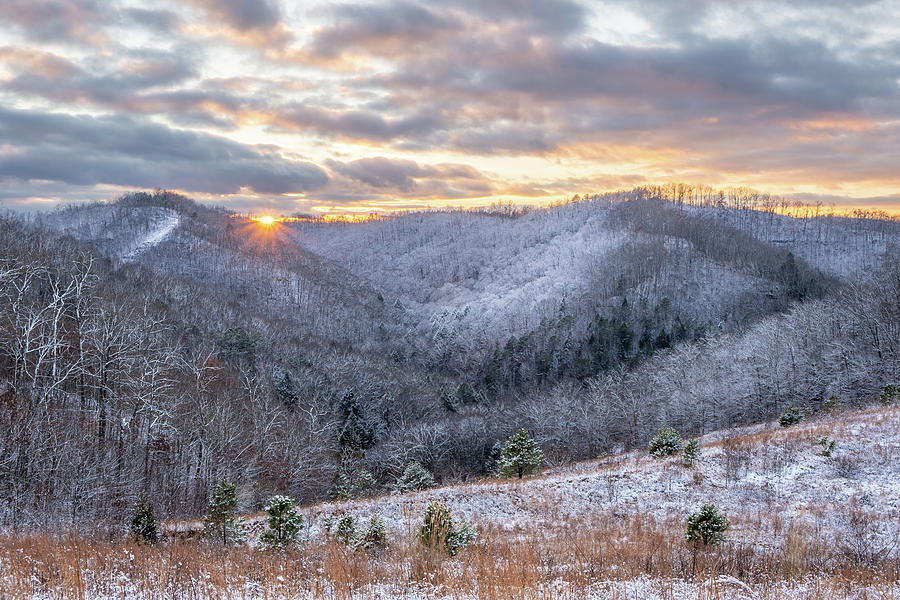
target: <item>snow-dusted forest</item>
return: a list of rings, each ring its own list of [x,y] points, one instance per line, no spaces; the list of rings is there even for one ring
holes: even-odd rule
[[[328,498],[336,481],[372,481],[386,489],[414,459],[447,484],[494,472],[501,442],[522,426],[532,433],[552,466],[643,445],[664,424],[691,435],[771,419],[792,402],[814,412],[834,395],[849,405],[871,402],[885,385],[900,380],[900,222],[875,213],[842,218],[747,190],[717,191],[702,187],[672,186],[580,198],[548,208],[493,207],[475,211],[423,211],[348,223],[299,217],[267,225],[166,192],[132,194],[118,201],[0,220],[0,527],[16,531],[121,525],[121,515],[143,494],[168,518],[202,514],[214,484],[225,476],[236,482],[241,510],[258,510],[277,492],[308,502]]]

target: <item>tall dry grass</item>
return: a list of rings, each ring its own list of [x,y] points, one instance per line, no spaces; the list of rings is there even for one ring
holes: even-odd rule
[[[481,528],[479,541],[452,560],[420,546],[411,530],[378,556],[331,541],[310,542],[296,552],[263,552],[246,547],[226,548],[199,541],[173,542],[156,546],[95,541],[77,537],[57,538],[38,536],[0,539],[0,597],[93,600],[100,598],[185,599],[316,598],[342,600],[389,598],[416,598],[558,600],[591,598],[644,597],[651,593],[660,598],[683,597],[684,589],[697,598],[848,598],[864,589],[871,598],[900,598],[900,565],[894,556],[873,554],[863,561],[824,532],[800,523],[765,523],[766,515],[743,516],[733,521],[735,528],[765,532],[757,538],[710,548],[695,548],[684,541],[684,520],[674,517],[662,519],[639,515],[619,516],[609,513],[561,520],[552,527],[505,530],[495,525]],[[777,527],[777,540],[771,533]]]

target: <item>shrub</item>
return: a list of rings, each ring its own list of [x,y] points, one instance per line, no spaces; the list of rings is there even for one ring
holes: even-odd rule
[[[501,451],[499,460],[500,476],[506,478],[516,476],[521,479],[525,475],[537,472],[543,464],[544,456],[537,444],[524,429],[520,429],[517,433],[509,438]]]
[[[395,484],[395,491],[402,494],[413,491],[417,491],[427,489],[435,486],[435,481],[433,475],[422,465],[417,460],[408,464]]]
[[[699,441],[695,438],[691,437],[684,447],[683,452],[683,464],[689,467],[693,466],[700,460],[701,452]]]
[[[362,535],[359,541],[360,546],[372,552],[379,552],[387,547],[386,536],[386,531],[384,523],[377,515],[373,515],[370,519],[365,530]]]
[[[472,543],[477,538],[477,532],[464,520],[454,521],[451,509],[439,501],[434,501],[427,506],[424,513],[423,523],[419,535],[420,542],[429,550],[442,549],[450,557],[456,556],[459,550]]]
[[[823,405],[827,413],[832,414],[839,412],[843,406],[843,403],[840,397],[836,395],[832,395],[827,399],[826,399]]]
[[[821,454],[826,457],[831,457],[835,449],[836,445],[836,441],[825,436],[819,439],[817,443],[823,448]]]
[[[342,468],[339,468],[335,473],[328,491],[329,500],[342,501],[350,499],[352,494],[350,478]]]
[[[650,442],[649,447],[649,451],[652,456],[659,457],[663,457],[670,456],[682,451],[682,441],[680,435],[675,429],[666,426],[661,428],[657,434]]]
[[[860,462],[857,457],[849,455],[840,455],[834,458],[833,462],[837,475],[842,478],[849,479],[854,479],[859,475],[860,467]]]
[[[216,487],[209,502],[208,513],[204,518],[204,533],[211,538],[220,539],[224,545],[243,542],[245,538],[242,518],[235,518],[234,512],[237,504],[236,495],[236,487],[224,477]]]
[[[304,518],[296,511],[296,501],[287,496],[277,495],[271,499],[265,509],[269,514],[267,521],[267,528],[260,536],[260,544],[263,549],[283,549],[294,546],[298,543],[299,535],[304,525]]]
[[[686,539],[690,542],[701,542],[705,545],[717,545],[725,540],[724,532],[728,529],[730,525],[726,517],[717,511],[713,504],[708,504],[701,507],[699,512],[690,515],[687,520],[687,528]]]
[[[889,384],[884,387],[879,399],[882,404],[887,406],[900,404],[900,385],[893,384]]]
[[[345,514],[337,519],[336,524],[335,538],[341,543],[345,545],[353,545],[356,541],[357,534],[356,527],[356,519],[351,515]]]
[[[335,540],[344,545],[354,548],[362,548],[375,553],[379,552],[387,547],[386,536],[386,528],[381,518],[375,515],[370,518],[364,530],[360,531],[357,521],[352,515],[344,514],[338,517],[330,516],[325,519],[325,529],[329,535],[333,535]]]
[[[805,416],[804,411],[794,403],[792,401],[779,417],[779,425],[782,427],[788,427],[800,423]]]
[[[352,489],[352,493],[353,497],[360,498],[371,497],[377,495],[379,491],[379,486],[377,481],[370,471],[362,468],[357,474],[353,482]]]
[[[136,541],[152,544],[159,542],[159,535],[157,523],[154,514],[153,507],[145,497],[141,496],[135,508],[131,523],[131,531]]]

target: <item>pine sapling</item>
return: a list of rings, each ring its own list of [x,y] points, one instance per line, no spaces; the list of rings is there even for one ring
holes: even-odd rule
[[[450,557],[456,556],[461,549],[474,542],[478,533],[464,520],[457,521],[453,519],[451,509],[439,501],[434,501],[427,506],[424,513],[423,524],[419,533],[419,539],[423,546],[432,551],[441,549]]]
[[[245,536],[243,529],[243,519],[236,519],[234,513],[237,505],[236,494],[236,487],[224,477],[216,487],[209,503],[208,513],[204,518],[204,531],[209,537],[221,539],[224,546],[229,543],[239,543],[243,541]]]
[[[786,428],[792,426],[801,422],[805,416],[803,409],[797,406],[795,403],[791,402],[784,411],[779,418],[779,425]]]
[[[433,475],[418,461],[413,461],[407,465],[403,472],[397,481],[394,488],[396,492],[401,494],[414,491],[418,491],[430,488],[436,485]]]
[[[660,458],[670,456],[682,451],[682,440],[678,431],[671,427],[665,426],[660,429],[655,437],[649,442],[649,451],[652,456]]]
[[[692,467],[699,461],[701,454],[701,450],[699,442],[697,438],[691,437],[684,447],[683,452],[683,464],[688,467]]]
[[[359,545],[369,551],[375,553],[379,553],[387,547],[386,534],[385,526],[381,518],[374,514],[370,519],[359,541]]]
[[[271,498],[265,509],[268,513],[267,528],[260,536],[260,544],[263,549],[277,549],[281,550],[296,546],[299,541],[299,536],[304,526],[304,517],[297,512],[295,500],[287,496],[278,495]]]
[[[544,456],[534,439],[532,439],[524,429],[520,429],[517,433],[509,438],[501,451],[499,460],[500,476],[504,478],[515,477],[521,478],[525,475],[536,473],[544,463]]]
[[[891,406],[900,404],[900,385],[894,384],[888,384],[883,389],[879,399],[881,403],[886,406]]]
[[[335,538],[341,543],[348,546],[356,544],[357,539],[357,527],[355,518],[351,515],[345,514],[336,520],[336,527]]]
[[[730,526],[730,524],[725,516],[718,511],[713,504],[707,504],[702,506],[700,511],[689,516],[687,520],[687,527],[686,540],[690,542],[701,543],[704,545],[716,545],[726,540],[724,533]]]
[[[826,436],[819,438],[817,444],[822,447],[821,455],[825,457],[831,457],[836,447],[836,441]]]
[[[144,496],[141,496],[135,508],[131,523],[131,531],[135,539],[142,543],[154,544],[159,541],[159,532],[152,505]]]

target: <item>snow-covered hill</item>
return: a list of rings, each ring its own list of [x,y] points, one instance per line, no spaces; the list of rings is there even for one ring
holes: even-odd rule
[[[686,600],[695,598],[729,600],[887,600],[900,595],[900,407],[883,407],[824,414],[784,430],[774,423],[713,433],[701,438],[702,456],[695,468],[682,465],[680,457],[657,459],[640,450],[561,468],[519,481],[489,480],[367,500],[315,505],[302,510],[306,525],[301,548],[293,552],[263,552],[246,546],[224,550],[213,542],[179,541],[201,528],[200,522],[169,522],[163,527],[170,540],[161,546],[104,543],[77,538],[53,541],[42,538],[0,541],[0,592],[32,600],[63,598],[147,600],[158,598],[317,600],[321,599],[558,600]],[[425,505],[437,499],[478,529],[478,539],[453,559],[424,552],[417,539]],[[374,554],[344,546],[326,532],[327,519],[352,514],[360,524],[377,514],[386,524],[387,550]],[[731,522],[722,546],[694,547],[684,540],[687,516],[710,502]],[[262,514],[247,519],[251,542],[265,524]],[[830,456],[824,456],[822,438],[836,442]]]
[[[734,522],[728,538],[735,544],[760,544],[769,547],[779,542],[778,527],[803,524],[814,528],[838,546],[844,541],[849,509],[862,511],[871,525],[872,544],[891,549],[900,560],[900,408],[883,407],[819,415],[792,427],[783,429],[775,422],[711,433],[699,438],[702,457],[695,467],[682,466],[681,455],[659,460],[640,450],[547,470],[543,475],[520,480],[487,480],[402,495],[390,495],[368,500],[323,504],[305,509],[311,539],[324,535],[321,525],[327,515],[349,513],[362,520],[378,514],[395,537],[405,535],[410,525],[409,515],[418,515],[427,503],[438,499],[480,528],[510,532],[550,528],[597,513],[631,516],[649,515],[656,519],[683,518],[706,503],[713,503]],[[822,437],[836,442],[831,456],[823,455]],[[261,515],[249,520],[262,526]]]

